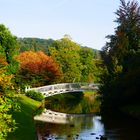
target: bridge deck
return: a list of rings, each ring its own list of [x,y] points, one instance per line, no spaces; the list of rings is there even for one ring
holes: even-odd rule
[[[34,88],[27,88],[26,91],[34,90],[35,91],[40,92],[46,97],[52,96],[57,94],[68,93],[73,92],[71,93],[76,92],[83,92],[85,90],[90,90],[88,89],[92,90],[96,90],[100,89],[97,87],[101,84],[89,83],[61,83],[63,84],[58,84],[45,86]]]
[[[96,92],[99,88],[100,84],[90,83],[64,83],[62,84],[58,84],[45,86],[41,87],[33,88],[27,88],[26,91],[34,90],[35,91],[42,93],[44,96],[45,97],[53,96],[57,94],[78,92],[82,92],[86,90],[96,90]],[[44,121],[44,122],[57,123],[70,123],[72,121],[73,115],[69,114],[62,113],[50,111],[51,110],[45,110],[41,115],[37,116],[34,117],[35,120]]]

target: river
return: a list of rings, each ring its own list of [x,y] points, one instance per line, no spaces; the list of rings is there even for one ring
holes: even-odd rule
[[[39,130],[42,137],[42,140],[57,140],[55,139],[64,140],[71,140],[75,139],[84,140],[94,140],[98,139],[102,136],[104,136],[108,139],[106,140],[140,140],[140,122],[137,121],[133,119],[127,118],[125,117],[127,116],[114,116],[112,113],[112,116],[104,116],[107,118],[103,118],[99,115],[95,115],[93,114],[91,115],[75,116],[73,120],[73,125],[72,123],[68,124],[61,124],[37,122],[37,129]]]
[[[52,121],[51,123],[45,122],[41,122],[37,121],[36,123],[37,131],[38,129],[38,134],[42,137],[41,140],[57,140],[55,139],[62,140],[95,140],[99,139],[104,140],[140,140],[140,121],[130,118],[122,114],[115,112],[111,112],[106,114],[102,115],[98,113],[82,114],[74,114],[70,117],[69,122],[65,123],[60,123],[58,122],[56,123]]]

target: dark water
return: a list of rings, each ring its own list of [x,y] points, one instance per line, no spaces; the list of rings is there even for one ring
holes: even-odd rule
[[[65,124],[59,123],[55,124],[54,122],[50,123],[40,122],[36,122],[37,129],[42,138],[42,140],[56,140],[54,139],[63,140],[96,140],[100,140],[102,136],[108,140],[140,140],[140,121],[131,118],[127,118],[129,117],[124,115],[116,112],[111,112],[103,115],[97,114],[99,115],[93,114],[95,113],[84,115],[75,115],[74,113],[69,122],[70,123]],[[74,108],[69,104],[67,105],[62,102],[63,97],[61,97],[60,102],[57,101],[59,105],[63,104],[63,108],[64,109],[66,105],[67,111],[73,112],[73,110],[80,110],[84,110],[85,106],[87,108],[89,107],[90,109],[86,109],[88,110],[92,110],[91,107],[96,105],[90,104],[90,101],[93,102],[92,100],[87,100],[87,104],[86,102],[82,100],[77,102],[78,101],[75,101]],[[65,99],[70,101],[69,103],[75,100],[72,97],[72,101],[70,99]],[[62,109],[62,107],[60,106],[61,107],[56,106],[56,108],[61,109]],[[56,98],[54,98],[53,102],[56,102]],[[81,105],[83,108],[81,109]],[[82,102],[82,103],[79,102],[83,101]],[[77,105],[75,104],[78,103]],[[106,139],[101,139],[104,140]],[[80,109],[79,108],[80,105]]]
[[[73,123],[67,124],[61,124],[45,123],[39,122],[37,123],[37,127],[40,132],[41,136],[42,134],[42,139],[51,140],[59,139],[60,140],[75,140],[73,139],[82,140],[93,140],[100,139],[101,135],[102,135],[108,139],[106,140],[140,140],[140,122],[137,121],[129,118],[127,118],[124,116],[114,116],[112,113],[112,116],[106,117],[108,116],[102,117],[99,115],[91,115],[79,116],[75,116],[73,120]]]

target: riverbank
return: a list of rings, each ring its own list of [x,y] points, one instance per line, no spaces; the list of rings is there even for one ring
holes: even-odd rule
[[[33,116],[34,112],[41,104],[41,102],[36,101],[23,95],[22,95],[18,97],[18,102],[20,107],[20,111],[16,111],[12,112],[13,117],[15,120],[17,124],[17,128],[15,132],[8,135],[8,136],[7,140],[37,140],[36,130],[35,125],[33,120]]]

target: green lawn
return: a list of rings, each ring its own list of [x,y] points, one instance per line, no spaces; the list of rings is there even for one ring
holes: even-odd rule
[[[41,104],[41,102],[36,101],[23,95],[22,95],[18,97],[18,101],[21,108],[21,111],[20,112],[18,111],[13,112],[13,118],[16,120],[17,126],[18,127],[14,133],[9,134],[7,140],[37,140],[36,130],[35,128],[35,124],[33,120],[33,113]]]

